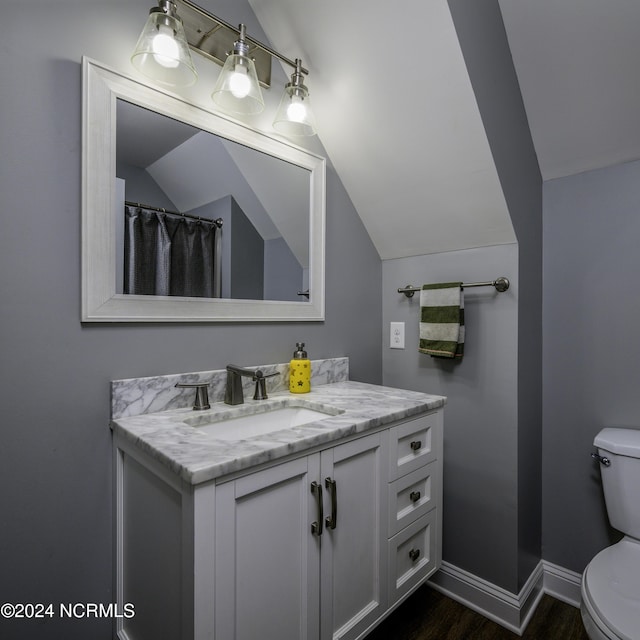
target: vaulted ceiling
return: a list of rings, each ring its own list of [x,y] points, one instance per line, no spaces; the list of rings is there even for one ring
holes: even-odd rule
[[[446,0],[395,3],[392,10],[387,2],[363,0],[249,0],[266,35],[278,50],[301,57],[310,70],[309,87],[317,118],[320,139],[383,260],[515,241],[515,236]],[[406,20],[391,19],[404,13]]]
[[[384,2],[376,0],[248,0],[273,47],[292,57],[301,57],[310,71],[309,84],[318,121],[319,137],[380,254],[385,259],[514,242],[514,232],[446,0]],[[499,0],[543,179],[554,178],[640,157],[640,129],[635,121],[640,110],[640,75],[636,70],[640,54],[640,2],[631,0]]]
[[[514,63],[518,77],[543,178],[551,179],[634,160],[640,159],[640,36],[640,1],[633,0],[499,0]]]

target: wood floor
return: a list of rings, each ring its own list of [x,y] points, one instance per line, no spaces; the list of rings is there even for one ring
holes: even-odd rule
[[[519,636],[427,586],[423,586],[398,608],[371,633],[365,640],[514,640],[521,637],[525,640],[589,640],[581,621],[579,609],[559,601],[547,595],[543,596],[523,636]]]

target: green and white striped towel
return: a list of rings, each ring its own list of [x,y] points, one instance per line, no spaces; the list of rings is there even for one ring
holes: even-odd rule
[[[422,286],[420,297],[420,323],[419,352],[436,357],[461,359],[463,355],[465,330],[464,325],[464,304],[462,286],[461,282],[426,284]]]

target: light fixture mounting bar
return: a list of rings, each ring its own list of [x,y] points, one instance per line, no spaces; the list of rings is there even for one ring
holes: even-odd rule
[[[189,0],[173,0],[178,6],[178,12],[183,23],[188,43],[190,47],[222,66],[229,52],[233,50],[233,44],[240,33],[240,29],[200,7]],[[249,55],[254,61],[259,82],[263,87],[269,87],[271,83],[271,58],[274,57],[294,68],[299,67],[299,72],[308,75],[308,70],[264,44],[247,35],[244,40],[251,45]]]

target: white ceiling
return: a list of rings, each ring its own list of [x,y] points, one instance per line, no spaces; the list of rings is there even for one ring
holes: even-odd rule
[[[301,57],[310,71],[308,82],[319,125],[319,137],[382,258],[386,259],[513,242],[515,236],[446,0],[400,1],[390,4],[380,0],[248,0],[273,47],[292,58]],[[640,0],[499,0],[543,178],[548,179],[640,158],[640,72],[637,65],[640,58]]]
[[[543,179],[556,178],[640,158],[640,0],[499,0],[539,162]]]

